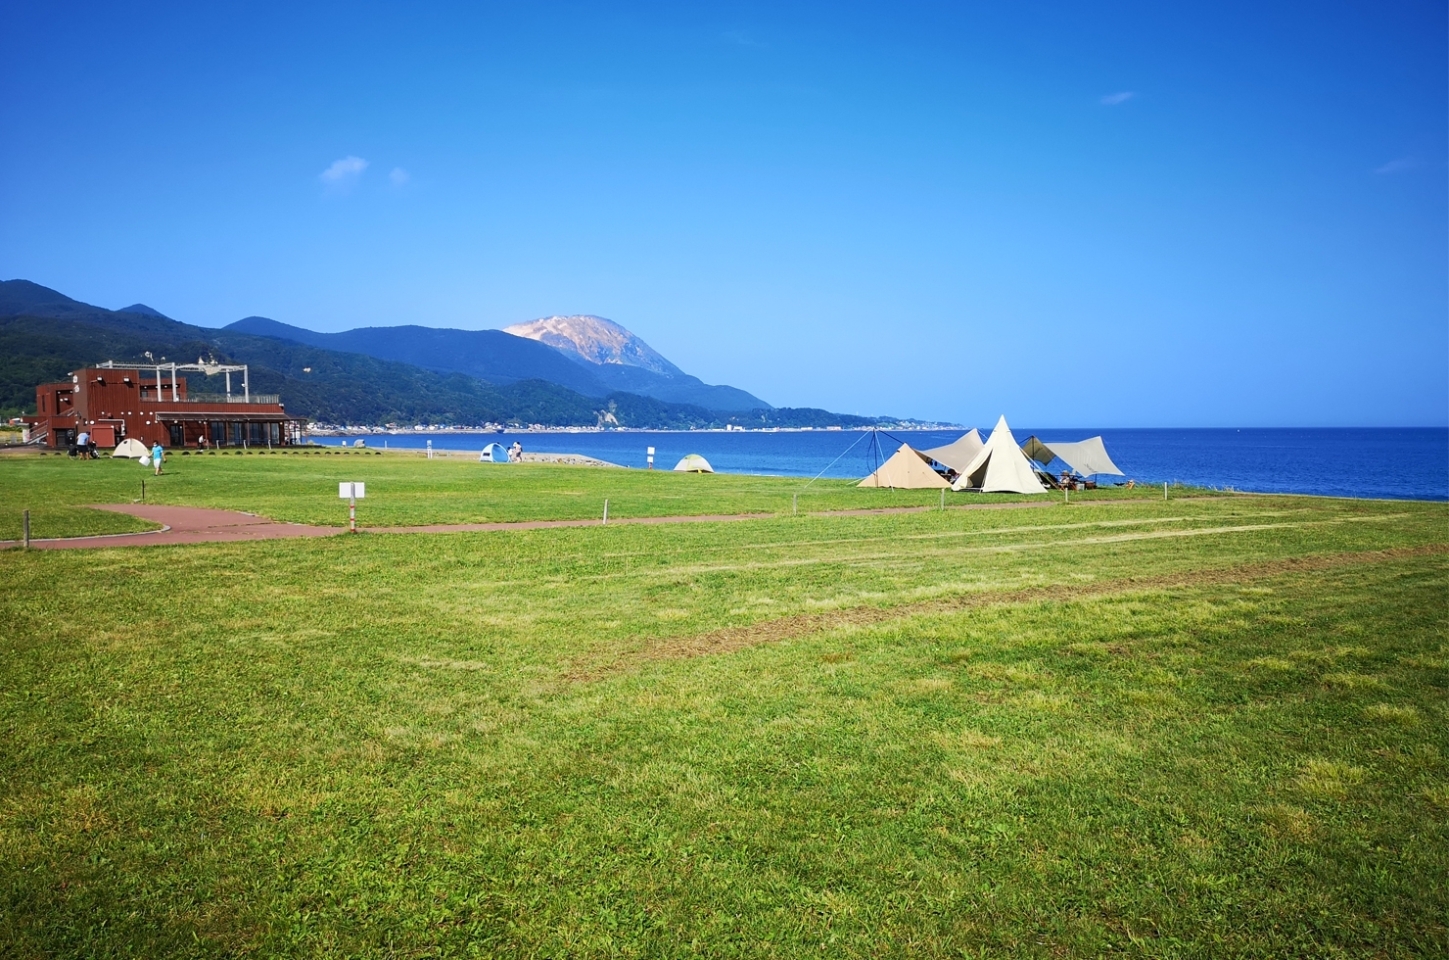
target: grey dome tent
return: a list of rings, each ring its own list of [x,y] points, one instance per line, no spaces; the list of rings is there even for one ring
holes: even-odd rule
[[[506,463],[510,461],[506,450],[501,444],[495,442],[485,445],[480,455],[480,462],[485,462]]]

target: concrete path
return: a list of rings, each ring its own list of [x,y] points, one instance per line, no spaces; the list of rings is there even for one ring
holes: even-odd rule
[[[241,512],[209,508],[137,504],[97,504],[93,508],[123,513],[161,524],[163,529],[145,532],[30,541],[33,549],[84,549],[265,540],[300,537],[326,537],[345,533],[345,529],[280,522]],[[601,519],[576,519],[362,528],[365,533],[383,534],[480,532],[600,526]],[[777,514],[753,513],[749,514],[611,518],[608,525],[650,525],[742,521],[774,518]],[[896,507],[820,512],[814,516],[857,516],[933,512],[937,507]],[[947,510],[1014,509],[1050,506],[1058,501],[1045,499],[1037,501],[948,506]],[[0,549],[18,546],[18,541],[0,541]]]

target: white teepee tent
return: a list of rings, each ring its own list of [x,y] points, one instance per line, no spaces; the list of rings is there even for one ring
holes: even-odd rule
[[[1038,478],[1030,460],[1023,454],[1009,428],[1003,415],[981,450],[961,473],[952,490],[974,489],[986,492],[1041,493],[1047,491]]]
[[[931,468],[925,455],[904,444],[874,472],[859,483],[858,487],[888,487],[896,489],[922,489],[949,488],[949,483]]]

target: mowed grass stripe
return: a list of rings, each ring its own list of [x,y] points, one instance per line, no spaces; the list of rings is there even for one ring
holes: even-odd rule
[[[841,628],[866,626],[895,620],[983,608],[1047,602],[1062,603],[1109,595],[1230,584],[1244,584],[1289,573],[1296,574],[1449,554],[1449,544],[1433,544],[1421,546],[1290,558],[1277,561],[1154,576],[1128,577],[1085,584],[1044,586],[1021,590],[987,591],[952,598],[906,603],[892,607],[860,606],[820,613],[796,615],[698,634],[664,638],[628,657],[601,664],[581,665],[566,674],[567,679],[579,682],[595,681],[653,660],[678,659],[724,654],[761,644],[774,643]]]

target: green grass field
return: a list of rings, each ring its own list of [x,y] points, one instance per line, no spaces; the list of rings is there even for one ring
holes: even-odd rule
[[[171,456],[161,478],[128,460],[75,461],[61,455],[18,457],[0,462],[0,539],[16,538],[22,509],[138,501],[144,480],[146,502],[239,509],[280,520],[332,526],[345,526],[348,514],[337,498],[338,481],[364,481],[368,497],[359,507],[360,523],[369,526],[601,518],[604,499],[609,499],[612,518],[751,513],[790,514],[797,506],[801,512],[940,504],[939,491],[899,491],[856,488],[851,481],[729,475],[684,475],[667,472],[525,464],[485,464],[468,457],[440,457],[430,461],[418,453],[310,452]],[[64,536],[145,529],[107,512],[71,513],[76,530],[48,522],[40,536]],[[1074,499],[1161,499],[1161,489],[1139,488],[1131,491],[1115,488],[1075,494]],[[1028,499],[1020,496],[946,493],[949,505]]]
[[[524,470],[387,458],[216,458],[182,463],[156,496],[336,522],[335,479],[367,479],[375,524],[531,517],[604,495],[660,513],[763,511],[779,515],[749,522],[350,538],[86,552],[0,553],[0,956],[768,956],[1430,956],[1449,952],[1449,507],[1272,496],[1092,501],[1025,510],[789,517],[788,482],[542,467]],[[81,477],[56,507],[121,498],[140,468],[0,461],[0,495],[7,508],[66,477]],[[891,494],[829,486],[810,507],[879,506]]]

